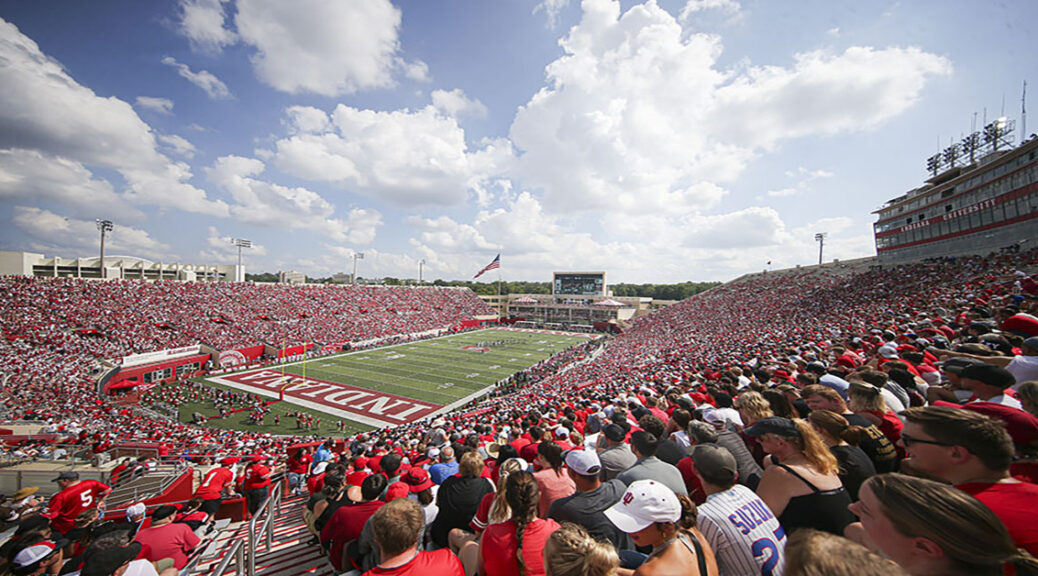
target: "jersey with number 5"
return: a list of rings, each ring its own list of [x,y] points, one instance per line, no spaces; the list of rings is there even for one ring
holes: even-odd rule
[[[710,495],[705,503],[698,507],[697,525],[715,552],[720,576],[741,576],[746,575],[781,576],[784,557],[785,533],[777,518],[763,501],[752,491],[742,485],[736,485],[728,490]]]
[[[48,508],[51,519],[51,525],[54,530],[63,534],[67,532],[73,528],[76,517],[85,510],[96,508],[100,500],[100,496],[110,489],[106,484],[93,480],[83,480],[66,488],[52,497],[49,503]]]

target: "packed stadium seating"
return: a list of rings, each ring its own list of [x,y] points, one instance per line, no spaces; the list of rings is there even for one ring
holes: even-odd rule
[[[576,409],[586,416],[603,406],[649,396],[663,398],[670,392],[690,394],[703,401],[731,367],[740,367],[762,385],[779,370],[793,372],[808,358],[835,365],[834,347],[850,345],[871,361],[886,342],[951,345],[968,342],[966,333],[943,331],[947,324],[961,326],[988,316],[996,327],[1011,312],[1036,313],[1038,250],[1025,253],[943,259],[893,267],[875,266],[849,270],[792,270],[747,276],[633,321],[624,332],[600,344],[579,346],[533,367],[488,396],[439,418],[365,433],[346,441],[355,454],[398,451],[414,464],[422,464],[437,435],[460,438],[476,433],[483,448],[507,430],[523,430],[533,422],[555,427]],[[406,333],[452,324],[488,310],[470,291],[360,287],[339,288],[120,282],[105,283],[62,280],[4,279],[0,281],[0,367],[3,405],[10,413],[52,421],[54,429],[78,435],[79,441],[145,439],[166,443],[174,454],[186,451],[226,454],[264,452],[283,458],[287,447],[303,438],[277,438],[243,432],[223,432],[166,421],[142,422],[128,411],[94,395],[88,368],[99,359],[201,341],[218,348],[261,342],[344,341]],[[76,334],[81,329],[96,329],[98,336]]]

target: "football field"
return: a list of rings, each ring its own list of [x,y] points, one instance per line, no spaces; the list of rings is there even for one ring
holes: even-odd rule
[[[272,398],[283,397],[284,403],[297,405],[309,412],[372,427],[381,427],[413,421],[460,406],[492,389],[502,380],[572,346],[587,342],[596,335],[496,328],[446,336],[434,339],[354,352],[234,373],[208,378],[211,383]]]

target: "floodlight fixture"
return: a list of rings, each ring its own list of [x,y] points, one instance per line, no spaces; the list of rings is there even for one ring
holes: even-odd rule
[[[106,278],[105,257],[105,241],[106,235],[112,231],[114,227],[112,221],[105,219],[95,219],[96,226],[100,233],[100,262],[101,278]]]
[[[238,251],[238,270],[242,273],[241,280],[244,281],[244,272],[242,266],[242,248],[251,248],[252,244],[250,240],[244,239],[232,239],[232,244],[237,247]]]
[[[353,269],[352,282],[355,286],[357,277],[357,260],[364,259],[364,253],[354,252],[353,255]]]
[[[823,232],[821,233],[816,233],[814,237],[817,242],[819,242],[819,260],[818,265],[821,266],[823,261],[823,250],[825,238],[827,237],[827,233]]]

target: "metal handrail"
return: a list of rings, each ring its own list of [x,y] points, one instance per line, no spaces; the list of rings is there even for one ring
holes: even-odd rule
[[[126,500],[125,495],[129,494],[128,486],[122,486],[114,488],[110,498],[121,503],[130,502],[136,502],[139,498],[143,490],[152,495],[161,494],[167,489],[186,472],[189,467],[187,464],[181,461],[173,462],[173,469],[168,471],[166,474],[159,476],[160,470],[148,473],[140,478],[145,478],[153,474],[156,475],[148,479],[153,481],[140,485],[132,486],[132,498]]]
[[[275,515],[280,512],[281,496],[281,490],[279,485],[271,484],[271,491],[261,506],[259,512],[252,517],[249,522],[247,538],[248,550],[247,576],[256,576],[257,539],[261,534],[264,539],[264,551],[269,553],[273,545],[273,536]],[[259,533],[257,533],[257,524],[259,524]]]
[[[229,566],[232,559],[235,561],[235,575],[242,576],[243,572],[248,570],[248,566],[245,561],[245,553],[242,540],[235,540],[230,548],[224,556],[221,561],[211,573],[215,576],[222,576],[226,571]]]

